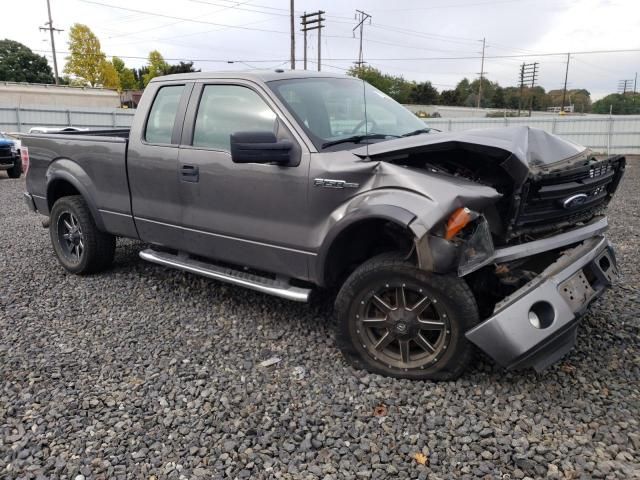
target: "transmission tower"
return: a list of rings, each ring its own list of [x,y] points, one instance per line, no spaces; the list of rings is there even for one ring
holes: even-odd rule
[[[632,90],[631,86],[635,83],[633,79],[626,79],[624,80],[619,80],[618,83],[618,93],[624,95],[628,92],[634,91],[635,89]]]
[[[520,68],[519,81],[520,93],[519,91],[518,114],[519,118],[522,107],[522,100],[524,87],[533,88],[538,77],[539,69],[539,62],[535,62],[529,64],[523,63]],[[533,95],[530,95],[529,116],[531,116],[532,109]]]

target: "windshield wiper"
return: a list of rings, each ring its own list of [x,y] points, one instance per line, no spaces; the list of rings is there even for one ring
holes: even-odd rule
[[[363,140],[370,139],[384,139],[388,137],[400,138],[396,135],[374,133],[376,134],[359,135],[355,135],[323,143],[320,147],[324,148],[343,143],[359,143]]]
[[[406,137],[418,135],[424,133],[429,133],[432,129],[428,127],[426,127],[424,128],[418,129],[407,133],[402,135],[402,137]]]

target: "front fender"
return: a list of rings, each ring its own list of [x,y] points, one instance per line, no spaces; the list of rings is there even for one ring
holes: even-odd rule
[[[50,211],[53,205],[53,200],[52,195],[57,182],[63,181],[67,182],[77,190],[86,202],[91,212],[97,227],[103,231],[105,230],[104,221],[99,211],[93,191],[96,191],[91,178],[83,168],[75,162],[70,159],[62,158],[54,161],[48,167],[45,175],[47,203]]]
[[[358,223],[366,220],[377,219],[386,220],[413,231],[412,225],[417,217],[416,211],[422,208],[429,208],[429,199],[419,194],[407,190],[387,188],[368,191],[353,197],[338,207],[330,216],[321,233],[323,241],[318,251],[315,264],[310,266],[310,276],[322,284],[325,277],[325,267],[331,247],[336,239],[345,231]],[[419,227],[417,232],[422,231]]]

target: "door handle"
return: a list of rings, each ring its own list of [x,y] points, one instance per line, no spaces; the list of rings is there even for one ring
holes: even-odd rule
[[[198,166],[186,164],[182,164],[180,170],[180,174],[183,181],[192,182],[199,182],[199,170]]]

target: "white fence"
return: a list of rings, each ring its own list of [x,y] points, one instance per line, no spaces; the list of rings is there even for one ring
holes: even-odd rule
[[[618,116],[585,117],[579,116],[558,117],[536,117],[472,118],[452,118],[448,119],[436,118],[425,119],[428,126],[444,131],[458,131],[481,128],[492,128],[504,126],[528,126],[545,130],[582,145],[586,146],[599,153],[622,154],[640,154],[640,115],[622,115]]]
[[[640,115],[626,115],[624,116],[577,116],[478,118],[434,118],[426,119],[426,123],[431,127],[444,131],[459,131],[478,128],[525,125],[545,130],[587,147],[599,153],[607,153],[640,154]],[[0,107],[0,131],[27,132],[33,126],[58,127],[72,126],[90,128],[115,128],[130,127],[135,110],[115,108],[52,108]]]
[[[28,132],[30,128],[38,126],[47,127],[64,127],[69,126],[89,128],[115,128],[130,127],[135,110],[131,110],[116,108],[70,108],[50,107],[46,108],[26,107],[0,107],[0,131],[15,132]]]

